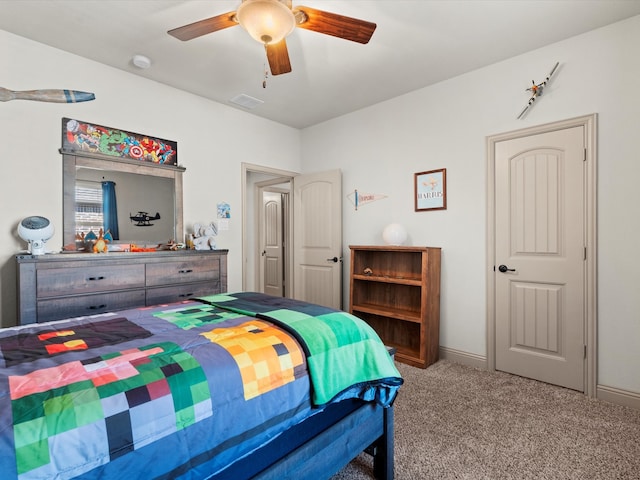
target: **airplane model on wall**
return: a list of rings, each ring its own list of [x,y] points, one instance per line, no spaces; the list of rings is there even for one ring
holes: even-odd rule
[[[534,102],[536,98],[542,95],[544,89],[548,83],[551,77],[554,73],[559,65],[559,62],[556,63],[548,75],[543,82],[537,84],[532,79],[532,86],[526,90],[532,93],[528,102],[528,103],[520,113],[517,118],[518,119],[522,118],[529,108]]]

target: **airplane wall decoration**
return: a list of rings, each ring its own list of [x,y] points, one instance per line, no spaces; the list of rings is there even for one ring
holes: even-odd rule
[[[522,118],[529,108],[534,102],[536,98],[542,95],[544,89],[548,83],[551,77],[555,72],[558,66],[559,66],[559,62],[556,63],[548,75],[543,82],[537,84],[532,79],[532,86],[525,90],[531,92],[531,95],[528,103],[520,113],[517,118],[518,119]]]

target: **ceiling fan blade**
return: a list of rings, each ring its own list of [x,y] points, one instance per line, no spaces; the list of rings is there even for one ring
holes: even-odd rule
[[[230,12],[223,14],[199,21],[180,27],[168,31],[167,33],[183,41],[189,40],[217,31],[230,27],[238,25],[238,23],[235,18],[236,12]]]
[[[294,13],[299,12],[303,13],[303,18],[299,20],[298,27],[337,37],[364,44],[368,43],[375,30],[377,25],[374,23],[315,9],[305,6],[299,6],[294,9]],[[298,19],[299,13],[296,16]]]
[[[266,51],[271,73],[274,76],[291,72],[292,70],[289,58],[288,51],[285,38],[276,44],[266,44]]]

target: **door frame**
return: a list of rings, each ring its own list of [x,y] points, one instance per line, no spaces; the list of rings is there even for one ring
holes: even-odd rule
[[[293,178],[300,173],[242,162],[241,167],[241,186],[242,208],[242,290],[247,291],[247,264],[249,256],[258,251],[250,252],[248,248],[248,235],[250,230],[248,223],[249,212],[253,212],[253,232],[257,234],[257,223],[258,219],[255,210],[256,209],[255,202],[250,201],[248,195],[256,190],[249,185],[249,176],[251,173],[262,174],[284,182],[288,179],[291,183]],[[294,222],[291,217],[289,222]],[[291,230],[293,227],[292,223],[290,223]],[[290,260],[289,265],[293,264]]]
[[[585,134],[585,196],[584,200],[585,212],[585,228],[584,235],[586,248],[585,257],[585,335],[586,344],[584,378],[585,394],[592,398],[596,397],[597,376],[597,171],[597,113],[587,115],[489,136],[486,138],[487,172],[487,214],[486,237],[487,307],[486,319],[487,337],[487,369],[495,372],[496,325],[495,319],[495,240],[495,146],[498,142],[570,128],[583,126]]]

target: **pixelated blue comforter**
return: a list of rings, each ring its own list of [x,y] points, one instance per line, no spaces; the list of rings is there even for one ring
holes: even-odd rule
[[[216,474],[237,459],[250,454],[275,436],[320,410],[312,399],[313,385],[308,372],[309,349],[303,334],[269,317],[267,307],[258,315],[213,303],[191,302],[142,308],[30,326],[0,330],[0,471],[3,479],[137,478],[194,479]],[[350,396],[391,404],[402,381],[388,358],[381,361],[381,378],[367,378],[353,388],[328,394],[338,400]],[[284,310],[309,312],[310,305],[294,302]],[[249,293],[252,307],[263,298],[268,302],[270,297]],[[371,390],[383,392],[371,396]],[[238,301],[246,294],[236,294]]]

